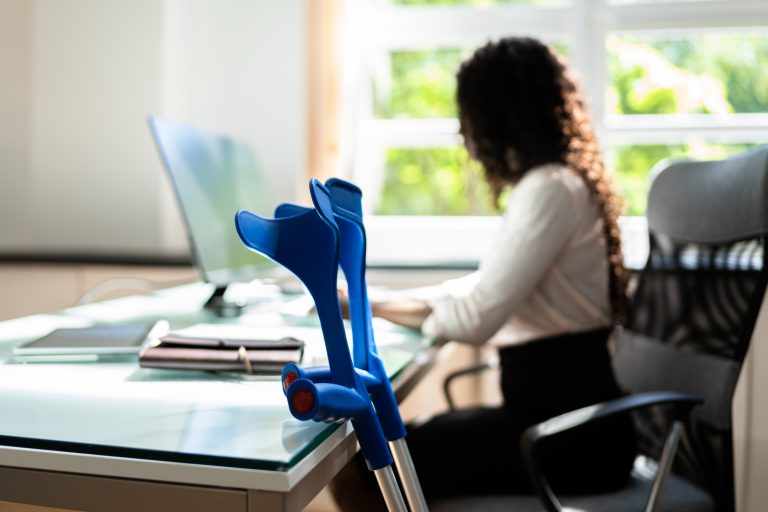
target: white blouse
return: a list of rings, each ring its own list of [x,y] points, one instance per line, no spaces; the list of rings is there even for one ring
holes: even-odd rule
[[[477,272],[441,287],[443,293],[429,300],[433,312],[422,325],[422,332],[429,335],[476,345],[486,342],[498,347],[513,345],[544,337],[608,326],[610,322],[610,309],[608,288],[608,262],[603,231],[603,222],[583,180],[565,166],[549,164],[529,170],[513,189],[504,216],[503,225],[488,253],[482,259]]]

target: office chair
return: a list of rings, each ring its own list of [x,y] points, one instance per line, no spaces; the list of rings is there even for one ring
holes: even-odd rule
[[[613,363],[617,379],[627,395],[619,399],[573,411],[529,428],[520,442],[536,496],[462,496],[433,500],[432,511],[559,511],[566,507],[586,511],[662,510],[677,511],[735,511],[735,501],[731,406],[734,391],[766,290],[767,274],[765,247],[768,230],[768,147],[761,147],[721,161],[668,163],[656,176],[649,193],[647,214],[651,249],[645,266],[637,276],[637,287],[631,299],[628,321],[612,337]],[[609,416],[633,411],[640,453],[628,485],[612,493],[556,498],[540,468],[538,449],[548,438]],[[482,365],[456,373],[462,375],[488,367]],[[450,376],[445,390],[456,376]]]

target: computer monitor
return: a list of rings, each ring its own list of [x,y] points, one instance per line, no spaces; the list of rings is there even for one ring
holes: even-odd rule
[[[226,285],[265,276],[277,267],[275,263],[246,249],[237,236],[234,224],[235,213],[242,208],[270,216],[271,210],[263,177],[259,171],[250,145],[234,139],[155,116],[150,116],[149,124],[160,155],[173,187],[185,224],[189,243],[196,266],[203,280],[217,286],[212,299],[220,307]]]

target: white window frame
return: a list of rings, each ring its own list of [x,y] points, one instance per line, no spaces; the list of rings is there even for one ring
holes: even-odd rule
[[[768,136],[768,114],[605,116],[605,89],[608,83],[606,38],[611,33],[651,34],[655,32],[726,31],[745,29],[768,28],[768,0],[750,0],[656,1],[630,4],[617,0],[565,0],[562,7],[535,7],[523,5],[496,5],[479,8],[472,6],[393,6],[385,0],[355,0],[358,56],[362,65],[354,72],[359,81],[352,111],[356,112],[351,129],[356,134],[351,159],[352,179],[365,190],[367,211],[372,209],[372,199],[380,196],[385,151],[391,147],[452,147],[460,143],[457,119],[377,119],[374,115],[370,88],[372,71],[366,68],[367,56],[392,50],[474,47],[488,40],[510,35],[531,35],[546,40],[561,40],[569,45],[573,63],[588,99],[594,124],[601,142],[607,147],[626,145],[684,143],[694,141],[717,143],[764,142]],[[491,217],[408,217],[368,215],[369,264],[464,264],[478,260],[487,249],[501,220]],[[621,219],[630,260],[640,261],[645,238],[645,219]]]

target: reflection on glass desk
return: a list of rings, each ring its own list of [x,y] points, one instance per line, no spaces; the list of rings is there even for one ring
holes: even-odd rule
[[[325,364],[325,349],[316,316],[297,317],[280,313],[280,304],[284,299],[279,293],[252,312],[236,318],[218,318],[200,308],[212,288],[198,283],[145,295],[82,306],[47,315],[38,315],[0,323],[0,434],[0,466],[170,482],[287,492],[323,458],[316,453],[333,436],[336,444],[349,435],[350,426],[296,421],[289,414],[277,375],[270,376],[140,368],[135,358],[106,362],[25,363],[12,358],[13,346],[33,339],[59,327],[83,327],[94,324],[166,319],[174,331],[205,322],[209,330],[219,325],[224,336],[246,332],[260,338],[291,336],[306,341],[303,365]],[[391,378],[396,378],[412,365],[415,359],[429,350],[430,341],[409,330],[382,321],[374,326],[380,354]],[[330,453],[334,446],[324,446],[322,451]],[[0,491],[0,500],[10,499]]]

